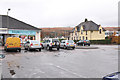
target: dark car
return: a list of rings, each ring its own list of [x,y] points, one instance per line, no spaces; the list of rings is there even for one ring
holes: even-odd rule
[[[117,72],[107,75],[105,77],[104,76],[102,80],[120,80],[120,72]]]
[[[81,40],[76,43],[78,46],[86,46],[86,45],[90,46],[90,41],[88,40]]]
[[[0,54],[0,59],[6,58],[5,57],[5,55],[4,54]]]

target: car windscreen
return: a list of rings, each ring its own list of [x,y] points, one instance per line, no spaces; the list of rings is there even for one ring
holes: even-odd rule
[[[57,39],[52,39],[52,42],[59,42],[59,40]]]
[[[72,40],[68,40],[68,43],[74,43],[74,41]]]
[[[39,42],[34,40],[32,41],[30,42],[32,43],[39,43]]]
[[[86,42],[91,42],[88,40],[86,40]]]

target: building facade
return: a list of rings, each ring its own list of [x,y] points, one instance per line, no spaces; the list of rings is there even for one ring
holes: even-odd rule
[[[116,36],[120,36],[120,27],[104,27],[105,31],[106,29],[105,33],[105,37]]]
[[[100,40],[105,39],[105,29],[100,26],[102,25],[99,25],[93,22],[94,21],[90,21],[84,20],[86,21],[81,23],[73,29],[70,34],[70,39],[73,40]]]
[[[21,40],[29,39],[30,40],[34,40],[41,41],[41,36],[40,38],[41,33],[41,29],[35,27],[26,23],[16,19],[9,16],[4,15],[0,15],[0,43],[5,43],[7,37],[16,36],[21,38]]]

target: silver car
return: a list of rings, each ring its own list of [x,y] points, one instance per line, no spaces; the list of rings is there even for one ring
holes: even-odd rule
[[[39,49],[40,52],[41,50],[41,43],[39,41],[33,40],[29,40],[25,42],[27,43],[24,44],[25,51],[26,50]]]
[[[60,44],[59,39],[55,38],[51,38],[44,40],[42,44],[42,48],[46,48],[47,49],[52,50],[52,48],[57,48],[57,50],[59,50]]]
[[[66,49],[70,48],[75,49],[76,45],[74,41],[72,40],[62,40],[60,46],[62,48]]]

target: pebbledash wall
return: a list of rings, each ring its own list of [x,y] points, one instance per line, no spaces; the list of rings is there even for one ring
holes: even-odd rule
[[[26,23],[11,17],[6,15],[0,15],[0,43],[5,43],[7,37],[14,36],[20,36],[18,37],[22,36],[26,36],[28,40],[29,39],[33,39],[39,41],[41,41],[41,36],[40,38],[41,33],[41,29],[35,27]]]

